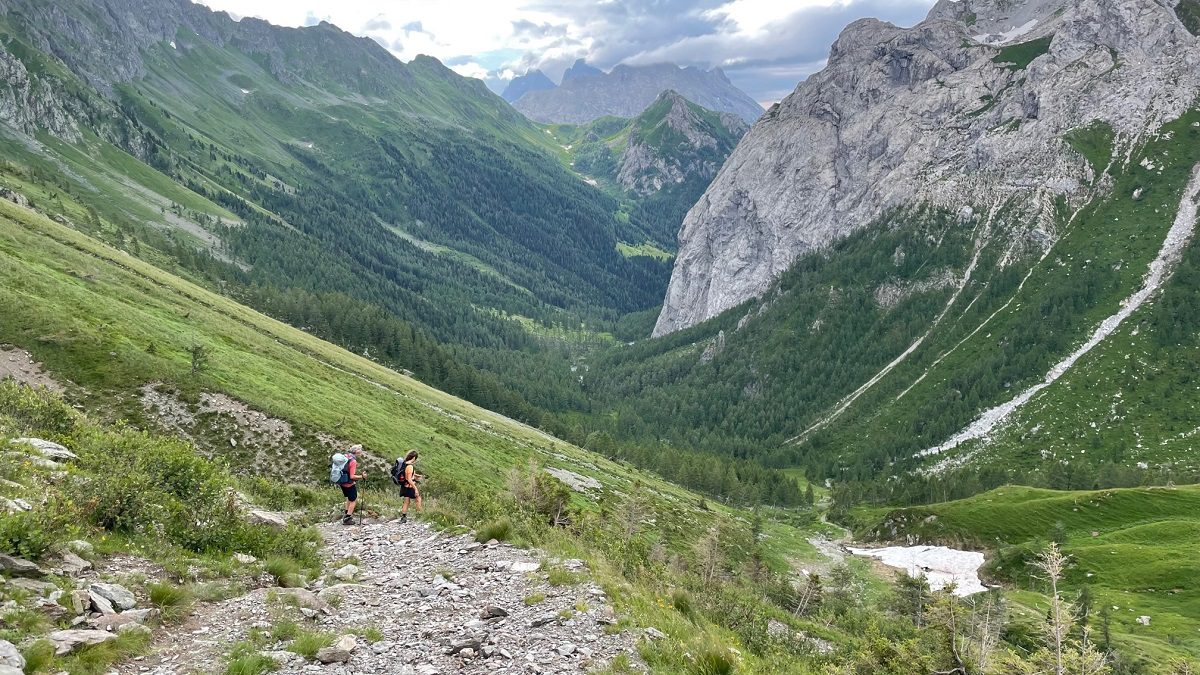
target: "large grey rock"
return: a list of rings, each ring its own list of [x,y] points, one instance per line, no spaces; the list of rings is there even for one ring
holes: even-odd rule
[[[302,608],[322,612],[327,614],[331,612],[331,607],[327,602],[321,599],[311,591],[303,588],[289,588],[285,589],[277,589],[276,592],[281,596],[287,598],[291,598],[296,605]]]
[[[0,554],[0,571],[10,576],[36,578],[45,576],[46,572],[33,562],[4,554]]]
[[[137,605],[136,598],[132,592],[122,586],[115,584],[97,582],[90,585],[89,590],[106,599],[117,609],[121,611],[131,609]]]
[[[93,590],[87,591],[89,604],[92,609],[101,615],[110,615],[118,613],[112,603],[105,597],[99,593]]]
[[[679,235],[679,253],[654,335],[663,335],[689,327],[763,294],[802,254],[823,249],[894,208],[919,203],[957,210],[966,205],[985,207],[1011,198],[1021,221],[1042,250],[1054,243],[1057,199],[1076,205],[1087,198],[1095,171],[1063,138],[1069,131],[1101,120],[1128,138],[1140,137],[1188,110],[1200,92],[1200,42],[1180,23],[1169,3],[1152,0],[941,0],[925,22],[906,29],[868,18],[848,25],[831,49],[826,69],[808,78],[753,126],[685,219]],[[1051,36],[1048,50],[1021,69],[1003,62],[999,47]]]
[[[46,637],[54,646],[57,655],[61,656],[71,654],[85,647],[99,644],[110,641],[116,638],[116,634],[99,630],[63,630],[50,633]]]
[[[68,550],[63,552],[59,557],[59,560],[53,565],[60,573],[71,576],[77,576],[93,567],[91,563]]]
[[[257,509],[249,511],[246,515],[247,522],[256,525],[268,526],[278,529],[285,529],[287,526],[287,519],[281,514]]]
[[[89,625],[96,629],[110,631],[119,631],[124,627],[131,624],[144,624],[157,618],[160,613],[155,609],[136,609],[122,612],[117,614],[103,615],[89,621]]]
[[[0,640],[0,666],[5,666],[19,669],[23,669],[26,664],[25,660],[19,650],[12,643],[5,640]]]
[[[77,455],[65,447],[60,444],[36,438],[18,438],[13,441],[14,444],[26,445],[32,447],[44,458],[56,461],[70,461],[78,459]]]

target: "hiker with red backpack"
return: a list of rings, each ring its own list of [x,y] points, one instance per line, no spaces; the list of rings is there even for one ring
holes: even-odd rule
[[[345,452],[332,455],[330,479],[340,487],[346,500],[345,512],[342,519],[343,525],[351,525],[353,521],[353,515],[358,499],[357,481],[362,480],[365,475],[365,471],[359,472],[358,457],[362,450],[362,446],[357,444],[352,446]]]
[[[391,471],[391,476],[393,483],[399,486],[401,495],[404,499],[401,510],[401,523],[407,523],[407,512],[411,501],[415,500],[417,513],[422,510],[422,503],[420,493],[417,484],[423,476],[415,472],[415,464],[420,454],[415,450],[410,450],[404,458],[397,460]]]

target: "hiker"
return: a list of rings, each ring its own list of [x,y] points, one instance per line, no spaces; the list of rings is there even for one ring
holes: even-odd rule
[[[401,495],[404,499],[401,510],[401,523],[407,523],[407,512],[411,501],[415,500],[417,513],[422,511],[422,502],[417,483],[423,476],[415,472],[415,463],[418,459],[420,453],[411,449],[403,459],[398,459],[392,471],[393,481],[399,486]]]
[[[331,476],[341,489],[346,499],[345,511],[342,521],[344,525],[350,525],[353,521],[352,517],[357,504],[358,496],[357,481],[364,479],[365,471],[359,472],[357,456],[362,452],[362,446],[357,444],[350,447],[345,454],[335,454],[332,459]]]

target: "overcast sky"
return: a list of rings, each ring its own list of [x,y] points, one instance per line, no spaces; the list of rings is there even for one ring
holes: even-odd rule
[[[831,44],[845,24],[867,15],[909,26],[923,18],[934,0],[199,0],[205,4],[236,16],[257,16],[276,24],[292,26],[313,25],[324,19],[354,34],[371,37],[407,62],[420,53],[435,56],[461,74],[482,79],[496,91],[502,90],[507,81],[531,68],[540,68],[555,81],[577,57],[606,70],[619,63],[640,64],[664,62],[705,67],[720,66],[737,86],[766,105],[788,95],[805,76],[821,68]]]

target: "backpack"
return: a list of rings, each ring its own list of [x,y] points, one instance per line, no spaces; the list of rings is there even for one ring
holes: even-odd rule
[[[349,475],[349,465],[350,457],[341,453],[336,453],[331,458],[330,479],[330,483],[341,484],[352,482]]]
[[[406,469],[408,465],[403,459],[398,459],[392,468],[390,474],[392,482],[396,485],[403,485],[404,483]]]

